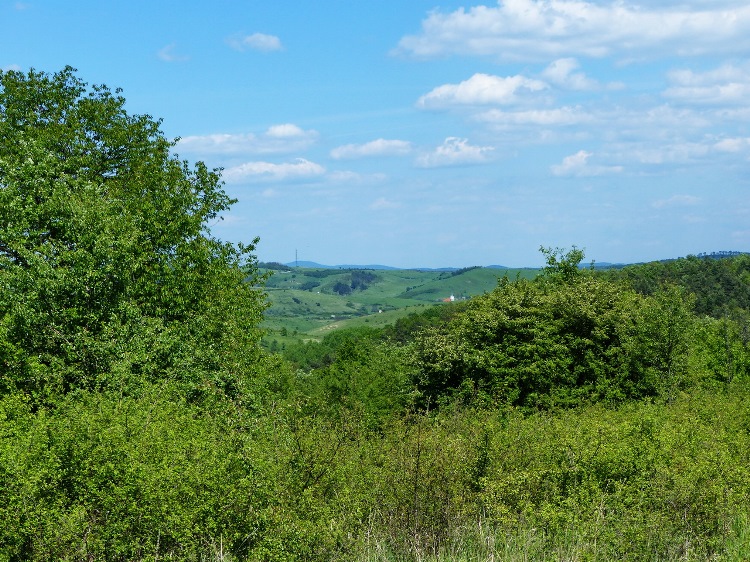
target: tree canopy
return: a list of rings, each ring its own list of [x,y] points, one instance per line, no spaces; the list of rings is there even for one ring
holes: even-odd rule
[[[200,162],[192,166],[171,153],[175,143],[164,136],[159,122],[146,115],[129,115],[119,90],[85,84],[71,67],[54,74],[11,71],[0,73],[0,367],[4,371],[3,390],[23,390],[40,402],[76,388],[128,388],[149,379],[172,379],[196,391],[207,389],[236,392],[241,364],[246,364],[255,349],[265,300],[258,289],[253,244],[234,246],[212,237],[208,226],[234,203],[223,190],[219,173]]]

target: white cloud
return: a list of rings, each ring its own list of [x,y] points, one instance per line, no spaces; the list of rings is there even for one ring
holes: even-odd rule
[[[743,138],[731,138],[723,139],[714,144],[715,149],[721,152],[736,153],[750,149],[750,138],[745,137]]]
[[[264,133],[257,135],[253,133],[237,134],[230,134],[222,133],[198,136],[187,136],[181,139],[177,145],[178,149],[191,153],[206,154],[258,154],[287,153],[302,150],[312,145],[319,138],[316,130],[304,130],[293,124],[281,124],[269,127]]]
[[[427,94],[419,98],[416,106],[424,108],[440,108],[455,105],[509,104],[518,102],[521,95],[526,95],[546,89],[548,85],[544,82],[518,75],[507,77],[502,77],[478,73],[466,80],[457,84],[447,84],[437,87]]]
[[[485,163],[488,159],[488,154],[495,148],[487,146],[482,147],[469,145],[467,139],[462,139],[455,137],[448,137],[441,146],[439,146],[432,152],[423,154],[418,157],[416,161],[417,166],[426,168],[459,165]]]
[[[711,148],[708,144],[699,142],[683,142],[679,143],[669,143],[654,145],[649,145],[645,143],[641,146],[631,147],[624,150],[623,158],[629,158],[642,164],[654,165],[673,164],[688,164],[698,161],[708,155]]]
[[[287,123],[287,124],[272,125],[266,132],[267,137],[280,138],[297,138],[306,136],[309,132],[305,131],[296,125]]]
[[[478,114],[475,119],[490,124],[500,126],[515,126],[526,125],[549,126],[564,126],[592,122],[595,118],[578,107],[560,107],[562,108],[515,111],[510,112],[494,109]]]
[[[260,33],[255,33],[245,36],[237,36],[229,38],[226,42],[234,49],[240,51],[244,51],[249,49],[264,52],[278,51],[284,49],[281,41],[277,36]]]
[[[371,210],[378,211],[400,208],[402,204],[387,199],[382,197],[371,203],[369,207]]]
[[[658,209],[672,207],[693,206],[699,204],[701,200],[697,197],[689,195],[676,195],[666,199],[658,200],[652,203],[653,207]]]
[[[19,65],[13,64],[9,64],[11,65],[4,66],[0,68],[3,72],[14,71],[20,71],[21,67]]]
[[[401,140],[388,140],[382,138],[362,144],[349,144],[340,146],[333,149],[330,153],[331,157],[335,159],[350,159],[374,156],[400,156],[405,155],[411,152],[412,146],[410,142]]]
[[[299,158],[293,162],[280,164],[262,161],[249,162],[228,169],[223,172],[223,178],[229,183],[239,183],[245,181],[266,181],[301,180],[318,177],[325,173],[325,167],[305,159]]]
[[[598,82],[589,78],[582,72],[576,72],[580,65],[575,58],[563,58],[553,61],[542,73],[542,77],[554,84],[565,89],[576,90],[594,90],[599,88]]]
[[[176,52],[177,47],[175,43],[170,43],[172,44],[167,45],[158,51],[157,55],[159,59],[165,62],[183,62],[189,60],[189,57],[183,55]]]
[[[565,176],[586,177],[603,175],[613,173],[618,173],[623,171],[622,166],[593,166],[589,164],[589,160],[594,154],[584,150],[580,151],[563,159],[561,164],[551,166],[552,173],[557,176]]]
[[[380,183],[388,177],[383,173],[363,174],[348,170],[336,170],[326,174],[326,180],[332,183],[345,183],[351,185],[355,184],[359,185],[368,184]]]
[[[685,102],[704,104],[746,104],[750,94],[750,66],[738,67],[730,64],[726,64],[716,69],[705,72],[695,72],[689,69],[672,71],[667,75],[672,85],[662,93],[666,97]]]
[[[692,55],[712,53],[746,53],[750,40],[750,6],[723,2],[706,3],[704,7],[689,6],[686,2],[669,7],[643,3],[639,5],[629,4],[619,0],[596,2],[577,0],[503,0],[493,7],[481,5],[448,13],[434,11],[423,21],[421,33],[402,38],[395,52],[422,58],[430,58],[454,54],[483,55],[508,60],[541,60],[557,57],[579,56],[600,57],[618,53],[632,55]]]

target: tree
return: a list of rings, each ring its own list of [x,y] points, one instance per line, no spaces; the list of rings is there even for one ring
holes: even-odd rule
[[[696,298],[684,288],[676,285],[664,284],[657,292],[647,298],[645,305],[638,310],[634,330],[627,343],[630,371],[639,372],[662,397],[670,401],[675,398],[677,390],[686,383],[685,378],[688,371],[688,359],[697,319],[692,312]]]
[[[561,248],[546,248],[540,245],[540,252],[544,255],[546,264],[543,268],[543,272],[548,278],[565,282],[569,282],[579,277],[581,272],[580,265],[585,256],[584,250],[578,248],[574,245],[570,250],[566,252]]]
[[[492,292],[472,299],[466,308],[444,325],[427,330],[417,336],[414,346],[415,384],[425,401],[436,403],[445,397],[498,402],[534,408],[574,406],[586,401],[619,401],[657,394],[666,380],[673,380],[682,364],[684,347],[680,340],[685,334],[682,317],[677,326],[672,321],[673,308],[682,314],[686,310],[670,300],[660,303],[595,276],[576,273],[571,282],[558,282],[564,277],[547,277],[531,281],[520,279],[513,282],[504,277]]]
[[[40,72],[0,72],[0,369],[3,375],[0,392],[22,390],[41,402],[76,388],[117,388],[125,392],[147,380],[172,379],[196,392],[209,388],[236,394],[245,370],[257,354],[260,321],[266,304],[252,251],[256,242],[235,246],[212,238],[208,225],[235,202],[223,191],[219,172],[199,162],[192,167],[171,153],[175,143],[164,137],[159,122],[146,115],[128,115],[120,90],[88,85],[77,77],[75,69],[68,67],[52,75]]]

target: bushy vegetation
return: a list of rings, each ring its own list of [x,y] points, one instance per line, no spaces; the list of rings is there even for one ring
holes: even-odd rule
[[[750,254],[738,254],[729,258],[718,259],[710,256],[691,256],[681,259],[656,262],[617,269],[606,270],[603,274],[609,279],[628,282],[640,294],[653,294],[665,283],[681,286],[696,296],[695,310],[696,314],[711,316],[716,318],[736,314],[741,310],[750,310]]]
[[[334,331],[318,341],[286,346],[283,356],[262,351],[259,327],[266,305],[252,247],[235,247],[213,239],[206,225],[230,206],[217,171],[179,161],[151,117],[127,115],[120,93],[82,83],[71,68],[56,74],[3,72],[0,81],[0,560],[530,560],[740,560],[750,558],[750,381],[746,255],[714,260],[691,258],[606,272],[580,268],[583,250],[542,249],[548,264],[537,278],[500,279],[495,289],[461,303],[448,303],[404,316],[388,327]],[[350,290],[387,283],[382,277],[348,273]],[[470,267],[459,278],[478,274]]]

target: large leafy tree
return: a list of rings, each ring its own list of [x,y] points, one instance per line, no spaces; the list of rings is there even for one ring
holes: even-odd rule
[[[175,144],[160,131],[160,122],[147,115],[129,115],[119,90],[85,84],[69,66],[58,73],[0,71],[0,352],[1,392],[21,390],[43,403],[75,388],[116,388],[125,392],[147,380],[174,380],[192,392],[213,391],[236,393],[257,352],[258,326],[266,302],[259,289],[253,244],[236,246],[215,239],[208,226],[234,203],[223,190],[219,172],[199,163],[192,167],[171,153]]]
[[[589,400],[621,401],[625,399],[656,395],[671,399],[684,383],[694,319],[691,313],[692,300],[686,291],[667,285],[651,296],[640,295],[625,286],[611,282],[578,267],[584,253],[575,249],[567,253],[541,248],[547,259],[545,275],[533,281],[502,279],[495,290],[471,301],[465,310],[447,324],[424,332],[415,341],[415,382],[424,399],[434,402],[446,397],[485,398],[527,407],[573,406]]]

